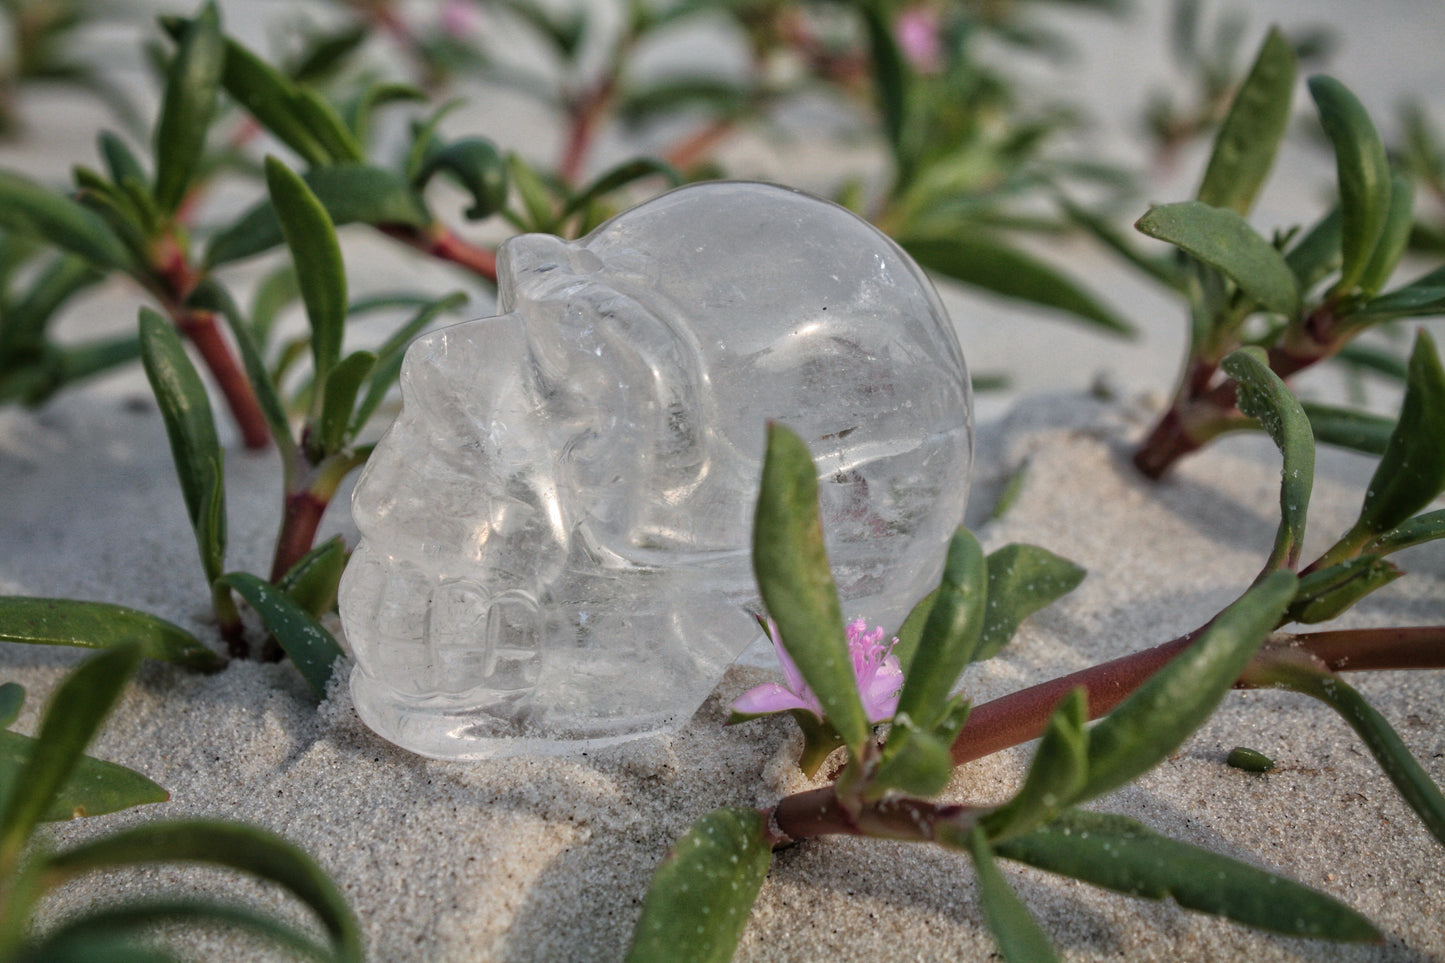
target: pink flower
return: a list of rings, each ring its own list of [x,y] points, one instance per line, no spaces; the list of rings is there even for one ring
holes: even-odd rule
[[[915,69],[925,73],[937,72],[942,65],[943,53],[938,12],[931,7],[916,5],[902,12],[895,22],[895,33],[900,50]]]
[[[876,724],[887,721],[894,715],[903,681],[903,676],[899,660],[893,653],[896,637],[884,643],[884,629],[879,627],[869,632],[865,621],[860,618],[846,626],[847,639],[862,703],[869,721]],[[752,716],[802,709],[822,719],[824,714],[820,703],[806,683],[780,641],[776,625],[769,619],[766,627],[784,675],[785,684],[766,683],[749,690],[734,703],[733,709],[738,714]]]
[[[444,32],[455,38],[469,38],[478,33],[481,25],[481,12],[472,0],[448,0],[441,12],[441,22]]]

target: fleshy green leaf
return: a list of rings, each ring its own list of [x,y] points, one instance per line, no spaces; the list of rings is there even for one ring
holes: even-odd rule
[[[311,908],[325,925],[336,960],[358,963],[364,958],[358,926],[341,892],[310,856],[278,836],[257,827],[210,820],[172,820],[147,823],[98,838],[53,855],[49,869],[65,878],[92,870],[159,862],[199,862],[232,868],[281,885]]]
[[[1370,922],[1334,898],[1245,863],[1153,833],[1141,824],[1120,816],[1076,810],[1025,836],[997,844],[997,853],[1003,857],[1129,895],[1154,900],[1171,898],[1182,907],[1230,919],[1242,924],[1285,935],[1342,941],[1377,942],[1383,938]]]
[[[132,940],[140,941],[135,949],[150,953],[144,942],[153,937],[158,926],[201,927],[224,926],[252,933],[301,958],[329,963],[335,958],[328,947],[321,945],[303,931],[244,907],[201,901],[147,901],[125,903],[118,906],[90,911],[48,932],[33,951],[36,957],[56,963],[94,963],[100,959],[110,963],[131,959],[115,957],[116,948]],[[164,955],[160,959],[171,960],[172,956]]]
[[[1406,249],[1414,222],[1413,199],[1414,195],[1412,182],[1402,174],[1394,174],[1391,179],[1391,191],[1387,215],[1377,244],[1361,275],[1359,282],[1360,292],[1367,297],[1375,295],[1390,278]]]
[[[895,717],[890,728],[887,746],[880,763],[870,779],[866,798],[881,798],[886,792],[897,791],[913,796],[932,797],[945,789],[952,775],[953,763],[950,751],[952,735],[941,738],[932,731],[915,726],[908,715],[899,712]]]
[[[125,269],[130,263],[130,256],[121,241],[101,218],[70,198],[46,189],[15,173],[0,170],[0,228],[28,237],[39,239],[78,256],[100,270]]]
[[[47,813],[60,790],[78,767],[84,750],[119,697],[141,658],[139,647],[132,645],[102,651],[68,675],[51,696],[36,737],[45,751],[31,754],[27,764],[13,783],[6,807],[0,811],[0,864],[14,865],[13,858],[23,847],[37,822]]]
[[[1274,769],[1275,763],[1261,752],[1247,747],[1237,746],[1232,749],[1226,759],[1226,764],[1233,768],[1252,773],[1265,773]]]
[[[1279,660],[1265,665],[1252,672],[1248,680],[1252,685],[1280,687],[1311,696],[1330,706],[1354,729],[1406,802],[1415,811],[1429,831],[1441,844],[1445,846],[1445,796],[1420,765],[1385,718],[1354,689],[1333,673],[1299,660]]]
[[[1383,320],[1396,317],[1424,317],[1445,313],[1445,266],[1434,270],[1401,287],[1366,302],[1351,313],[1351,319]]]
[[[1175,750],[1214,710],[1270,631],[1274,629],[1295,591],[1297,579],[1288,571],[1274,571],[1255,584],[1247,593],[1219,614],[1192,644],[1161,669],[1090,731],[1087,782],[1077,798],[1081,801],[1112,791],[1148,771]]]
[[[1248,213],[1259,190],[1272,168],[1279,144],[1287,127],[1298,62],[1292,46],[1277,28],[1270,28],[1249,73],[1239,88],[1215,139],[1213,151],[1196,199],[1214,207],[1230,209],[1242,216]]]
[[[336,663],[344,654],[330,633],[281,589],[250,573],[234,572],[222,576],[221,581],[237,592],[256,611],[318,698],[324,697]]]
[[[308,614],[318,618],[335,604],[339,581],[348,559],[345,544],[340,536],[334,536],[311,550],[294,564],[278,582],[277,587]]]
[[[1374,539],[1366,548],[1371,554],[1384,555],[1409,547],[1445,537],[1445,508],[1416,516]]]
[[[1391,177],[1383,143],[1362,104],[1344,85],[1327,76],[1314,76],[1307,83],[1316,105],[1322,126],[1334,149],[1341,206],[1341,275],[1334,290],[1347,294],[1358,285],[1380,240],[1389,212],[1391,197]]]
[[[294,263],[310,326],[315,381],[319,400],[328,376],[339,360],[347,302],[345,270],[334,226],[325,209],[300,177],[275,158],[268,157],[265,164],[268,190]]]
[[[222,82],[226,92],[272,134],[312,165],[321,166],[334,159],[308,123],[308,119],[294,105],[296,87],[286,76],[238,43],[228,39]],[[170,33],[177,34],[183,27],[184,21],[170,20],[164,22]]]
[[[309,170],[302,177],[336,226],[351,224],[424,226],[431,222],[431,216],[413,188],[398,173],[370,165],[351,163],[339,163]],[[213,266],[233,262],[267,251],[283,242],[282,228],[272,204],[263,203],[254,207],[232,226],[218,233],[207,248],[206,261]]]
[[[25,697],[24,687],[15,682],[0,684],[0,728],[7,728],[15,722],[23,705]]]
[[[557,222],[553,200],[543,180],[529,164],[517,154],[511,154],[508,161],[511,182],[516,188],[526,214],[526,221],[519,224],[523,229],[547,233],[552,232]]]
[[[1305,292],[1339,267],[1341,258],[1341,210],[1334,208],[1293,244],[1285,255],[1285,259],[1296,279],[1298,290]]]
[[[639,179],[654,176],[662,177],[670,186],[675,187],[682,183],[684,177],[674,167],[656,158],[642,157],[623,162],[600,175],[568,202],[559,219],[563,221],[574,214],[585,209],[591,203]]]
[[[226,536],[224,522],[222,454],[207,393],[173,326],[153,310],[142,308],[140,314],[142,360],[166,427],[176,471],[207,577],[212,577],[215,560],[224,557]]]
[[[1280,503],[1281,518],[1272,552],[1264,568],[1296,568],[1305,532],[1308,508],[1312,493],[1315,456],[1314,436],[1310,422],[1294,395],[1270,367],[1263,349],[1251,347],[1237,350],[1223,359],[1222,368],[1237,383],[1237,403],[1243,413],[1258,420],[1261,427],[1275,443],[1283,457]]]
[[[1299,310],[1300,297],[1294,275],[1280,252],[1234,211],[1215,207],[1196,201],[1154,206],[1136,224],[1137,229],[1147,235],[1173,244],[1200,261],[1219,270],[1233,281],[1245,295],[1271,311],[1291,317]]]
[[[872,66],[871,76],[885,135],[898,165],[900,182],[906,184],[915,159],[905,143],[908,120],[910,72],[894,37],[892,26],[885,18],[882,5],[867,3],[858,5],[866,30]]]
[[[1314,403],[1302,403],[1302,408],[1308,419],[1317,442],[1345,448],[1377,456],[1382,455],[1387,447],[1389,437],[1396,425],[1393,419],[1361,411]]]
[[[985,611],[989,584],[987,563],[977,540],[967,529],[960,528],[955,533],[949,547],[941,580],[915,650],[899,656],[904,669],[905,682],[899,696],[897,712],[910,718],[924,732],[932,729],[963,669],[973,660],[986,616]]]
[[[159,119],[155,130],[154,155],[156,160],[155,201],[166,214],[174,213],[184,198],[202,158],[207,134],[214,114],[225,57],[225,45],[221,32],[219,14],[213,2],[208,2],[186,26],[168,70]]]
[[[370,352],[358,351],[348,356],[333,369],[325,384],[325,393],[317,434],[322,455],[339,451],[351,441],[352,435],[349,429],[356,400],[363,383],[375,367],[378,358]]]
[[[1336,564],[1318,568],[1301,578],[1296,596],[1286,614],[1286,620],[1312,624],[1331,620],[1350,608],[1362,598],[1398,578],[1403,574],[1395,565],[1375,555],[1361,555]]]
[[[650,886],[627,958],[628,963],[726,963],[732,958],[770,864],[771,854],[764,817],[756,810],[737,808],[717,810],[701,818],[681,837],[659,867]]]
[[[766,455],[756,513],[753,542],[753,564],[760,591],[768,613],[777,624],[783,645],[824,709],[825,715],[855,754],[868,739],[870,729],[858,691],[837,592],[827,558],[817,500],[817,469],[802,439],[785,427],[775,423],[769,425]]]
[[[1445,488],[1445,374],[1431,337],[1423,329],[1418,332],[1409,363],[1409,372],[1398,421],[1367,490],[1359,519],[1341,542],[1350,544],[1363,541],[1399,525],[1435,499]]]
[[[1040,547],[1023,544],[1009,544],[988,555],[988,600],[979,646],[973,658],[980,661],[993,657],[1010,641],[1024,619],[1072,591],[1085,577],[1087,570]]]
[[[492,141],[482,138],[467,138],[429,152],[412,184],[417,191],[423,189],[432,176],[439,172],[449,175],[472,195],[472,203],[464,213],[469,220],[482,220],[499,211],[506,203],[509,188],[508,165]]]
[[[1084,788],[1087,775],[1087,696],[1083,688],[1075,688],[1065,697],[1051,715],[1031,763],[1022,788],[1006,804],[983,818],[980,824],[994,842],[1025,833],[1054,818],[1070,804]]]
[[[164,789],[140,773],[122,766],[83,755],[40,817],[41,821],[60,821],[115,812],[141,805],[166,801],[170,796]],[[0,730],[0,811],[4,810],[6,801],[39,745],[38,740],[16,733]]]
[[[1068,277],[1030,255],[984,234],[959,232],[946,237],[901,237],[898,243],[923,266],[932,271],[994,293],[1065,312],[1112,333],[1133,336],[1134,327]]]
[[[1046,963],[1057,958],[1054,948],[997,867],[992,849],[982,827],[975,827],[969,839],[969,848],[974,864],[978,889],[986,920],[998,946],[1001,958],[1011,963]]]
[[[226,661],[182,628],[155,616],[126,607],[98,602],[16,596],[0,596],[0,641],[60,645],[88,648],[110,648],[136,644],[143,656],[203,671],[213,671],[223,667]]]

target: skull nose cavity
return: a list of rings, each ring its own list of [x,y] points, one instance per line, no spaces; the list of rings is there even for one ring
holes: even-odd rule
[[[434,675],[433,684],[439,693],[458,694],[484,689],[500,692],[519,692],[533,688],[539,680],[542,658],[540,609],[535,599],[527,592],[513,589],[491,596],[478,584],[464,578],[439,583],[432,593],[425,624],[425,643]]]

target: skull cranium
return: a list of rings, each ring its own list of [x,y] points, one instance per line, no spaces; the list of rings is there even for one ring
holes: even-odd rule
[[[402,372],[403,412],[376,449],[352,501],[362,540],[343,579],[340,611],[357,664],[351,680],[358,712],[373,729],[403,747],[441,758],[471,758],[518,751],[554,752],[631,738],[683,723],[758,632],[748,612],[759,607],[748,551],[766,421],[778,419],[802,435],[815,457],[830,558],[847,609],[894,626],[937,577],[944,547],[962,516],[973,449],[968,376],[950,323],[924,274],[892,241],[844,209],[789,189],[749,183],[716,183],[678,189],[619,216],[576,243],[530,234],[507,241],[499,259],[499,316],[440,329],[411,345]]]

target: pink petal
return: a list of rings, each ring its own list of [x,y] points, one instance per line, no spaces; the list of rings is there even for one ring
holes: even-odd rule
[[[764,683],[747,691],[734,702],[733,708],[736,712],[747,715],[767,714],[797,709],[805,709],[819,714],[819,707],[782,685],[775,683]]]

